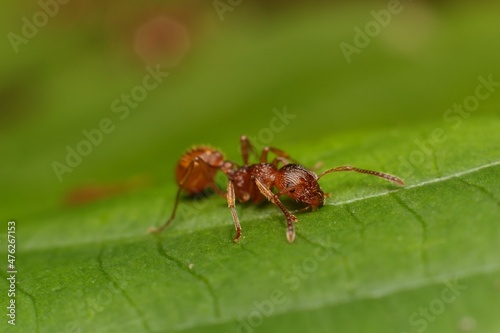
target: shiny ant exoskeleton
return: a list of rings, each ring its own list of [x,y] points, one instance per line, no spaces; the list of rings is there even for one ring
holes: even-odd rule
[[[261,163],[242,167],[229,171],[228,178],[227,196],[228,204],[232,214],[236,230],[234,241],[238,242],[241,237],[241,226],[234,206],[236,197],[243,202],[251,200],[255,203],[261,202],[266,198],[280,208],[285,216],[287,227],[287,238],[289,242],[293,242],[295,235],[293,224],[297,219],[283,204],[278,197],[285,194],[298,202],[307,204],[305,208],[315,210],[324,204],[325,194],[318,184],[318,180],[325,175],[333,172],[346,171],[352,171],[376,176],[403,186],[403,181],[397,177],[376,171],[366,170],[350,166],[341,166],[326,170],[318,176],[313,172],[298,164],[286,164],[286,153],[282,156],[278,156],[271,164],[261,158]],[[278,170],[278,164],[281,160],[285,165]],[[272,192],[275,186],[279,192]]]
[[[174,205],[170,218],[161,226],[157,228],[153,227],[148,229],[149,233],[154,232],[159,233],[169,226],[175,217],[181,193],[183,191],[192,196],[198,195],[204,193],[207,189],[211,189],[216,193],[226,198],[226,194],[219,188],[215,182],[216,175],[219,170],[228,175],[238,168],[237,164],[231,161],[225,160],[223,153],[211,147],[205,146],[195,146],[182,155],[176,166],[175,175],[178,188]],[[255,149],[244,134],[240,140],[241,150],[244,166],[248,165],[249,153],[256,154]],[[261,161],[267,159],[268,152],[272,152],[282,159],[289,158],[285,161],[293,161],[285,152],[273,147],[266,147],[262,149],[261,157]]]

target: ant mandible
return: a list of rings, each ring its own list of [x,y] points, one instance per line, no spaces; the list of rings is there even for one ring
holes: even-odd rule
[[[251,200],[255,203],[260,203],[266,198],[280,208],[285,217],[287,225],[287,238],[290,243],[294,241],[295,235],[293,223],[299,220],[284,206],[279,197],[285,194],[298,202],[307,204],[305,208],[315,210],[323,205],[326,195],[320,187],[318,181],[322,177],[330,173],[344,171],[351,171],[376,176],[400,185],[406,184],[401,179],[395,176],[380,172],[362,169],[346,165],[326,170],[318,176],[313,172],[298,164],[287,164],[287,154],[282,152],[271,163],[267,163],[266,156],[263,152],[260,163],[229,170],[228,174],[227,201],[234,221],[236,232],[234,242],[238,242],[241,237],[241,226],[235,208],[235,197],[244,202]],[[278,170],[278,162],[286,164]],[[278,193],[273,193],[273,187],[277,187]]]
[[[215,182],[215,178],[219,170],[227,175],[232,173],[232,171],[238,167],[235,162],[225,160],[223,153],[209,146],[195,146],[182,155],[176,166],[175,175],[178,188],[174,205],[170,218],[161,226],[157,228],[153,227],[148,229],[148,233],[159,233],[169,226],[175,218],[181,192],[183,191],[192,196],[198,195],[205,192],[209,188],[225,198],[227,194],[219,189]],[[249,153],[257,154],[255,150],[245,135],[240,138],[240,145],[244,166],[248,165]],[[270,151],[284,159],[289,158],[285,161],[294,161],[285,153],[279,149],[272,147],[264,147],[261,154],[261,159],[267,159],[267,155]]]

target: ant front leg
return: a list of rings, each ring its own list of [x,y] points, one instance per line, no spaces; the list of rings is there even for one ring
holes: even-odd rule
[[[229,178],[227,189],[227,197],[228,207],[230,208],[231,212],[234,222],[236,231],[236,235],[234,239],[233,238],[234,242],[238,242],[240,240],[241,236],[241,227],[237,213],[235,209],[235,193],[233,181]]]
[[[270,189],[265,186],[258,178],[253,178],[261,193],[270,201],[279,207],[285,216],[287,224],[287,238],[290,243],[294,241],[295,235],[293,224],[295,222],[297,222],[297,218],[289,211],[286,208],[279,199],[278,195],[273,193]]]

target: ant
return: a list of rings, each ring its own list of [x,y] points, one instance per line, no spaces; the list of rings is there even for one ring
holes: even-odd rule
[[[176,166],[175,175],[178,188],[174,205],[170,218],[161,226],[157,228],[153,227],[148,229],[148,233],[159,233],[169,226],[175,218],[181,192],[184,191],[190,196],[200,195],[210,188],[216,193],[226,198],[226,194],[215,184],[215,178],[219,170],[227,175],[232,174],[235,169],[240,168],[237,164],[231,161],[225,160],[223,153],[209,146],[194,146],[182,155]],[[244,134],[240,139],[240,145],[244,166],[248,166],[249,153],[256,154],[256,151],[246,136]],[[285,153],[279,149],[272,147],[264,147],[261,154],[261,161],[266,161],[268,152],[272,152],[285,162],[294,161]]]
[[[351,171],[376,176],[402,186],[406,184],[398,177],[381,172],[362,169],[346,165],[326,170],[319,175],[298,164],[288,164],[287,159],[288,155],[282,151],[272,163],[267,163],[266,159],[267,155],[263,152],[260,163],[251,165],[246,165],[236,169],[229,170],[228,175],[227,197],[228,205],[232,214],[236,230],[235,243],[241,239],[241,226],[235,208],[235,198],[242,202],[251,200],[255,203],[259,203],[267,199],[280,208],[285,217],[287,225],[287,239],[290,243],[294,241],[295,233],[293,223],[299,220],[284,206],[279,197],[285,194],[296,201],[307,204],[304,210],[311,208],[313,211],[324,205],[325,196],[330,194],[325,194],[318,184],[319,179],[329,173],[344,171]],[[284,166],[278,169],[278,162],[282,162]],[[278,193],[273,193],[273,187],[277,187]]]

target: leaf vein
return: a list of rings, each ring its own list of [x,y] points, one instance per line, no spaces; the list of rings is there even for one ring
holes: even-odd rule
[[[377,288],[370,291],[358,294],[353,298],[346,299],[346,298],[333,301],[326,301],[320,304],[315,304],[308,306],[302,304],[298,307],[293,309],[289,309],[279,312],[277,311],[271,316],[274,317],[286,314],[289,315],[306,311],[313,311],[328,307],[334,307],[341,306],[355,302],[360,302],[372,299],[378,299],[391,296],[401,292],[410,292],[422,288],[438,285],[442,285],[446,280],[455,279],[467,279],[486,274],[492,274],[500,271],[500,265],[495,263],[477,268],[466,270],[444,273],[431,278],[425,277],[395,284],[390,284],[385,288]],[[228,319],[219,321],[216,325],[232,322],[231,318],[226,318]],[[192,331],[192,328],[179,330],[176,332]]]
[[[158,252],[161,256],[165,258],[169,261],[174,263],[182,270],[186,272],[191,275],[202,283],[206,288],[212,300],[214,310],[214,314],[216,318],[220,318],[221,314],[220,303],[212,285],[208,279],[199,273],[192,269],[188,267],[180,260],[168,254],[162,246],[160,238],[158,238],[157,246]]]
[[[432,155],[433,165],[435,169],[436,173],[439,176],[437,177],[441,177],[442,175],[440,171],[440,169],[437,160],[436,151],[434,150],[432,150]]]
[[[301,238],[307,243],[314,247],[319,248],[326,252],[335,254],[340,256],[342,262],[342,266],[344,270],[347,279],[348,285],[347,291],[352,298],[354,295],[354,285],[355,287],[354,278],[354,274],[352,270],[348,256],[347,256],[337,249],[333,247],[329,247],[315,241],[311,240],[300,233],[296,232],[297,237]]]
[[[493,201],[498,204],[500,204],[499,200],[495,197],[495,195],[484,187],[480,185],[472,183],[469,182],[460,177],[457,179],[468,186],[472,187],[477,189],[488,197]]]
[[[350,204],[346,204],[345,207],[347,211],[357,223],[361,226],[360,231],[360,236],[362,243],[365,243],[365,235],[366,227],[364,223],[356,216],[352,207]]]
[[[138,315],[140,320],[141,325],[142,325],[146,332],[152,332],[151,328],[145,319],[145,315],[138,305],[137,305],[124,289],[118,284],[104,268],[103,261],[104,249],[104,245],[101,249],[97,259],[98,263],[98,267],[100,272],[105,278],[107,280],[118,290],[119,290],[122,295]]]
[[[35,296],[30,293],[27,291],[22,287],[21,286],[19,282],[17,282],[16,285],[16,290],[25,295],[30,299],[32,306],[34,315],[34,319],[36,330],[37,333],[41,332],[40,331],[39,326],[39,320],[38,309],[36,305],[36,301]],[[8,277],[2,272],[0,275],[6,279]]]
[[[264,257],[260,255],[256,252],[241,244],[240,247],[242,250],[249,253],[260,260],[266,259]]]
[[[423,268],[424,274],[425,276],[429,276],[429,260],[426,249],[427,248],[428,228],[427,224],[421,215],[419,214],[399,197],[397,194],[393,193],[392,195],[396,202],[402,207],[410,213],[418,221],[421,226],[422,230],[422,236],[420,248],[420,256]]]

